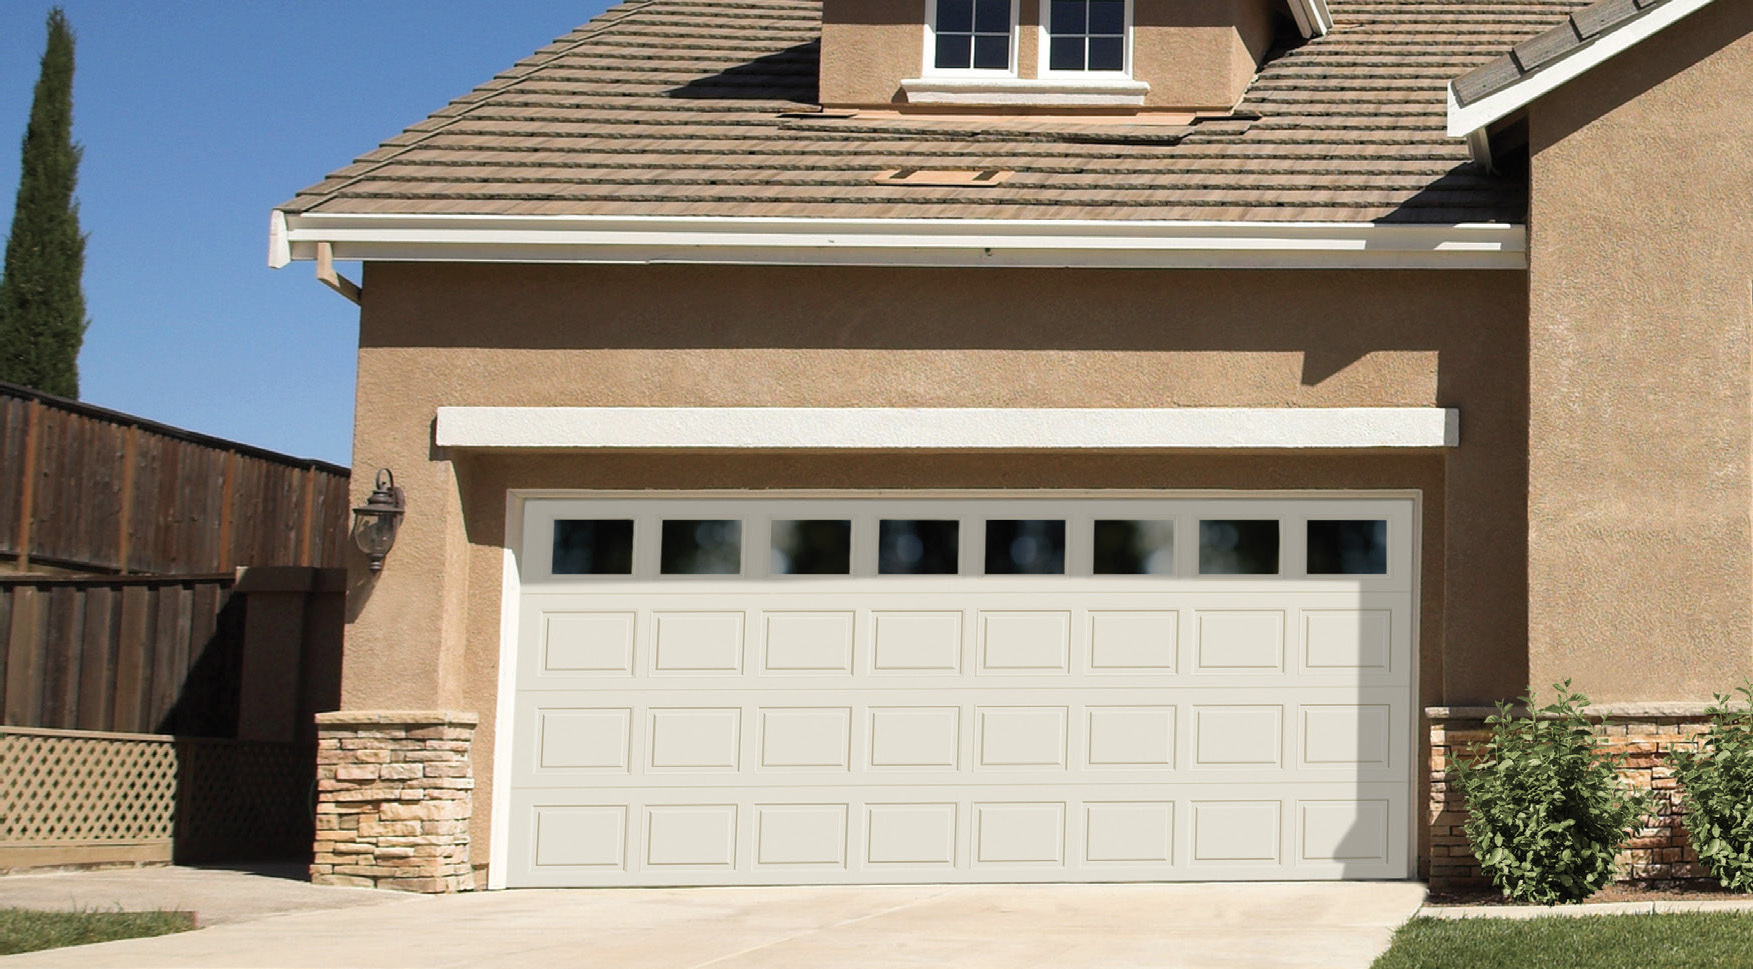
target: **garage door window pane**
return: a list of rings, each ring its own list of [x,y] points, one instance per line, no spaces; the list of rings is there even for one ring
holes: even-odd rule
[[[879,522],[878,572],[882,574],[957,574],[958,568],[959,522],[954,520],[885,520]]]
[[[1387,573],[1387,524],[1385,520],[1310,520],[1308,524],[1308,543],[1307,572],[1312,575],[1355,574],[1382,575]]]
[[[1063,574],[1065,553],[1065,522],[1061,520],[990,520],[986,522],[985,572],[990,575],[1015,574]]]
[[[1279,522],[1275,520],[1201,520],[1200,525],[1199,572],[1203,575],[1271,575],[1279,572]]]
[[[573,575],[596,574],[627,575],[632,574],[633,520],[612,520],[555,520],[554,525],[551,572],[555,575]]]
[[[1173,521],[1098,520],[1094,524],[1094,573],[1125,575],[1172,575],[1175,570]]]
[[[850,573],[851,541],[851,522],[843,520],[777,520],[772,523],[771,572],[776,575],[845,575]]]
[[[741,554],[741,522],[737,520],[665,520],[662,524],[660,566],[662,574],[686,574],[695,575],[736,574],[740,572]]]

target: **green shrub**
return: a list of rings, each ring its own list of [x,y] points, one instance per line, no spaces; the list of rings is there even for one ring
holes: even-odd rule
[[[1699,748],[1694,750],[1676,749],[1670,757],[1685,797],[1684,823],[1703,866],[1730,891],[1753,892],[1753,683],[1738,689],[1749,706],[1739,710],[1731,709],[1731,695],[1717,695],[1717,704],[1709,709],[1710,726]]]
[[[1470,814],[1464,828],[1484,872],[1506,896],[1519,901],[1546,905],[1583,900],[1609,882],[1614,875],[1614,856],[1629,839],[1632,827],[1648,814],[1652,801],[1647,793],[1630,791],[1617,777],[1618,762],[1597,752],[1595,736],[1585,716],[1588,698],[1571,690],[1569,680],[1555,686],[1559,696],[1553,704],[1536,710],[1533,692],[1523,700],[1531,712],[1526,718],[1513,715],[1508,704],[1498,703],[1498,714],[1486,719],[1492,735],[1478,760],[1458,760],[1455,773]]]

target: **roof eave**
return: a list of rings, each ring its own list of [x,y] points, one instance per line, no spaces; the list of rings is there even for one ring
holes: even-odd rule
[[[270,266],[316,258],[319,245],[329,245],[334,260],[461,262],[796,265],[830,266],[1098,268],[1525,269],[1526,233],[1522,225],[1503,223],[1402,224],[1398,223],[1120,220],[848,219],[669,216],[537,216],[295,213],[277,209],[272,220]]]
[[[1332,29],[1333,21],[1325,0],[1289,0],[1290,10],[1301,35],[1306,39],[1325,35]]]
[[[1467,137],[1471,140],[1489,126],[1522,110],[1539,98],[1715,1],[1713,0],[1669,0],[1637,19],[1583,43],[1570,53],[1471,103],[1461,104],[1452,81],[1448,89],[1447,134],[1451,137]]]

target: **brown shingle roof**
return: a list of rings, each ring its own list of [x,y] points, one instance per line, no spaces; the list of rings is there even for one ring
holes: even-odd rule
[[[1526,184],[1473,168],[1464,144],[1444,134],[1447,83],[1584,6],[1581,0],[1330,0],[1334,31],[1276,55],[1262,70],[1238,111],[1239,118],[1182,127],[1001,120],[807,117],[814,108],[820,8],[809,0],[632,0],[577,29],[287,203],[287,211],[418,214],[792,216],[834,218],[981,218],[1449,222],[1522,220]],[[875,175],[902,168],[998,168],[1015,173],[998,185],[973,187],[876,184]]]

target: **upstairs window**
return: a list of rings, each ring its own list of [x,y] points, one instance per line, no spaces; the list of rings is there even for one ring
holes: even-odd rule
[[[1125,72],[1127,68],[1127,0],[1046,0],[1048,11],[1046,30],[1048,36],[1047,67],[1050,72]]]
[[[940,71],[975,71],[1004,73],[1012,71],[1013,0],[936,0],[932,24],[933,36],[933,68]]]

